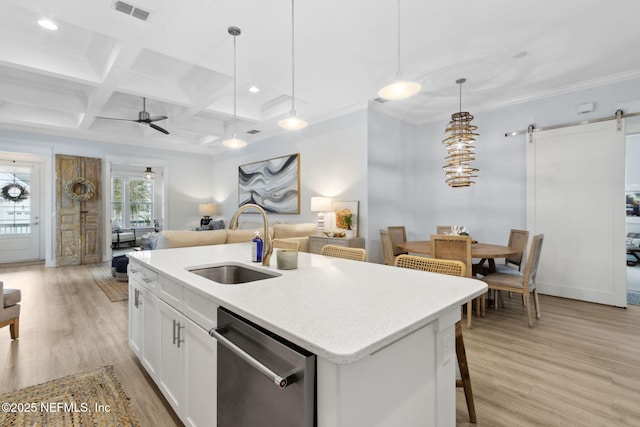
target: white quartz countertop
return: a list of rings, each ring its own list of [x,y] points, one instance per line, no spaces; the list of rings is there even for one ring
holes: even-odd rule
[[[270,268],[250,262],[251,243],[219,245],[134,252],[128,256],[162,275],[170,277],[200,293],[207,298],[334,363],[352,363],[380,349],[437,319],[440,315],[485,292],[487,287],[484,282],[474,279],[455,277],[376,264],[345,260],[300,252],[297,270],[276,270],[276,249],[272,255]],[[219,284],[188,271],[188,269],[225,263],[240,263],[254,269],[265,269],[282,275],[278,277],[235,285]]]

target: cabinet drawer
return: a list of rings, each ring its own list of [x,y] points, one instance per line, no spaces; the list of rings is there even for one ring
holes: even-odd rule
[[[160,298],[173,307],[179,311],[182,311],[183,305],[183,286],[180,284],[162,275],[160,275],[158,279],[158,289],[157,294]]]
[[[212,301],[196,292],[185,288],[184,291],[184,314],[200,327],[207,331],[212,328],[217,326],[217,312],[218,304]]]
[[[146,287],[150,289],[155,289],[158,284],[158,277],[157,273],[141,265],[130,260],[128,267],[128,274],[129,278],[134,280]]]

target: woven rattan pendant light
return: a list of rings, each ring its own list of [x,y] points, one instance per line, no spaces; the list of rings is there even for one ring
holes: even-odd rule
[[[473,144],[479,135],[476,133],[477,127],[471,124],[473,117],[469,112],[462,112],[461,103],[461,86],[467,80],[463,78],[456,81],[460,88],[460,105],[459,112],[452,114],[451,119],[445,131],[445,138],[442,143],[446,146],[447,150],[446,164],[443,168],[446,176],[446,183],[451,187],[457,188],[462,187],[468,187],[476,183],[471,178],[477,178],[478,169],[472,167],[471,164],[475,159],[475,148]]]

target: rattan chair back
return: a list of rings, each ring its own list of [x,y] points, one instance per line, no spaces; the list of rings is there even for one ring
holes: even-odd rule
[[[472,274],[471,236],[441,235],[437,235],[431,235],[431,257],[438,259],[456,260],[464,263],[466,267],[466,276],[471,278]]]
[[[273,246],[273,248],[281,249],[298,250],[300,246],[300,242],[295,240],[283,239],[274,239],[272,240]]]
[[[396,258],[395,266],[410,269],[427,271],[437,273],[464,277],[466,274],[466,267],[463,262],[451,260],[438,259],[409,255],[401,255]]]
[[[324,245],[321,251],[322,255],[352,260],[361,261],[366,261],[367,254],[365,249],[359,248],[345,247],[334,245]]]

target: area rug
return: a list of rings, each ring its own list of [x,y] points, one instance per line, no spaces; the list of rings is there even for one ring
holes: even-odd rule
[[[640,305],[640,292],[631,291],[627,291],[627,304],[634,305]]]
[[[110,300],[112,302],[124,301],[128,300],[128,282],[123,282],[117,281],[115,277],[112,276],[110,262],[95,264],[95,266],[91,267],[90,271],[96,283],[104,292]]]
[[[130,406],[129,399],[123,391],[119,382],[113,373],[113,366],[103,366],[103,367],[77,374],[68,376],[37,385],[27,387],[10,393],[0,394],[0,400],[3,409],[0,413],[0,426],[30,427],[35,426],[41,427],[116,426],[140,426]]]

